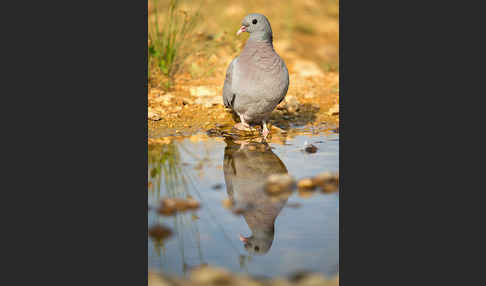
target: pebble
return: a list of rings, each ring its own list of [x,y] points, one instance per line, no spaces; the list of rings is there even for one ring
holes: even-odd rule
[[[158,209],[158,213],[162,215],[167,215],[165,216],[173,215],[178,212],[183,212],[189,210],[194,210],[199,208],[201,204],[197,201],[191,198],[187,199],[177,198],[169,198],[161,201],[160,208]]]
[[[172,235],[172,231],[168,228],[162,225],[155,225],[151,227],[150,227],[148,231],[148,234],[155,239],[159,240],[163,240],[166,239]]]
[[[308,153],[316,153],[318,149],[315,145],[311,144],[309,145],[308,145],[303,149]]]
[[[315,187],[315,185],[312,179],[306,178],[307,179],[303,179],[298,182],[297,187],[300,189],[308,189],[308,190],[316,188]]]
[[[339,190],[339,176],[337,175],[332,175],[332,174],[328,172],[324,172],[319,174],[312,179],[314,184],[316,185],[320,188],[322,192],[326,193],[335,192]]]
[[[292,191],[293,187],[295,183],[294,179],[289,175],[287,174],[274,174],[268,177],[264,187],[266,192],[271,195],[277,195],[283,193]]]

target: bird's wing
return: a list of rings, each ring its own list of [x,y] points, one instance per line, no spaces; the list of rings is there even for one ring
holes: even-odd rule
[[[284,76],[283,80],[285,83],[285,89],[283,93],[282,94],[281,98],[279,100],[278,104],[280,104],[284,99],[287,93],[289,85],[289,77],[288,70],[285,64],[282,59],[282,65],[284,73],[283,72]]]
[[[234,67],[238,57],[237,57],[232,60],[232,61],[228,67],[227,72],[226,70],[226,75],[224,83],[223,92],[223,102],[225,107],[229,108],[233,108],[233,106],[235,95],[232,89],[232,76]]]

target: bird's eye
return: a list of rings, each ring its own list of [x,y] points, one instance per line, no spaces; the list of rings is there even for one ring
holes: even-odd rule
[[[253,24],[257,24],[257,20],[255,18],[252,22]]]
[[[254,251],[259,251],[259,247],[257,246],[256,245],[254,249],[256,250]]]

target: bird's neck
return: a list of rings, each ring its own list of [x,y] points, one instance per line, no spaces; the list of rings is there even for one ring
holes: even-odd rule
[[[249,40],[260,41],[264,41],[272,43],[273,41],[273,37],[272,33],[267,32],[263,32],[257,31],[259,32],[254,32],[250,34]]]
[[[269,36],[264,36],[251,34],[246,43],[245,47],[248,46],[254,46],[269,47],[273,48],[273,39],[271,35]]]
[[[249,38],[246,44],[241,53],[240,57],[245,58],[250,61],[255,60],[260,60],[261,57],[265,58],[274,54],[274,48],[272,42],[273,41],[263,40],[257,40]]]

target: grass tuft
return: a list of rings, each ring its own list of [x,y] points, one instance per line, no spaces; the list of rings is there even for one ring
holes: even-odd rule
[[[189,39],[191,33],[195,27],[200,13],[191,13],[178,9],[178,0],[170,0],[168,9],[162,24],[159,19],[163,17],[159,9],[158,0],[153,0],[154,7],[153,14],[153,23],[149,25],[149,44],[148,48],[149,60],[149,82],[158,74],[162,75],[166,78],[164,87],[168,89],[171,87],[175,73],[179,72],[186,55],[184,49]]]

